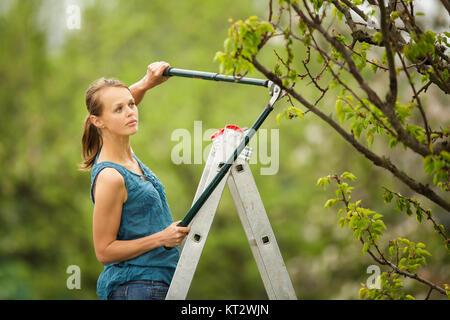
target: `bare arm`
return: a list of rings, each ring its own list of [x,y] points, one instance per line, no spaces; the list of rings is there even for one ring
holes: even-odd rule
[[[145,95],[146,91],[168,80],[170,78],[162,75],[166,68],[171,66],[166,62],[154,62],[147,67],[146,75],[140,80],[134,84],[129,87],[129,88],[137,106],[141,102]]]
[[[117,234],[120,225],[122,210],[122,206],[127,197],[125,185],[123,178],[114,168],[105,168],[98,175],[94,192],[95,205],[94,209],[93,230],[94,249],[98,260],[104,265],[131,259],[160,246],[173,247],[180,244],[189,231],[189,227],[185,228],[176,226],[178,222],[175,222],[165,229],[157,233],[144,237],[132,240],[117,240]]]

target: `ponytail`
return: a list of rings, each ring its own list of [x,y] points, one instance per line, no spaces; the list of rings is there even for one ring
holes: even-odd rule
[[[101,78],[90,85],[90,86],[86,92],[85,102],[86,100],[86,106],[89,113],[85,120],[82,139],[82,156],[83,160],[79,167],[82,170],[88,170],[93,167],[97,153],[100,151],[103,142],[100,130],[90,121],[90,115],[101,116],[103,109],[103,104],[99,97],[98,93],[101,89],[109,87],[121,87],[129,89],[125,84],[118,80]]]
[[[80,169],[85,170],[89,170],[94,164],[96,155],[100,151],[102,144],[102,139],[98,128],[93,125],[90,120],[88,115],[85,120],[83,133],[82,140],[82,151],[83,161],[81,165],[80,164]]]

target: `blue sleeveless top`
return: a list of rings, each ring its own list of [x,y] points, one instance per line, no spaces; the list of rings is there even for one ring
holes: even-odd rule
[[[90,195],[94,205],[93,188],[97,176],[100,171],[107,167],[116,169],[123,177],[127,191],[127,199],[123,204],[120,225],[117,236],[117,240],[131,240],[147,236],[163,230],[173,222],[172,216],[169,208],[163,186],[159,179],[133,154],[139,165],[147,181],[142,179],[142,175],[137,174],[117,163],[106,161],[97,163],[98,153],[91,171],[91,188]],[[106,300],[110,293],[116,289],[119,285],[132,280],[147,280],[162,281],[170,284],[180,255],[178,246],[169,251],[162,247],[158,247],[132,259],[106,265],[100,275],[97,284],[97,293],[100,299]]]

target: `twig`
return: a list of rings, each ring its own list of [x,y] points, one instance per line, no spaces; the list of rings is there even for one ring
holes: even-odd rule
[[[367,159],[371,160],[373,164],[388,170],[401,181],[418,193],[423,195],[443,208],[450,212],[450,204],[439,196],[431,189],[428,186],[414,180],[405,173],[397,168],[388,158],[379,156],[359,143],[353,136],[346,131],[330,117],[317,108],[292,88],[285,88],[282,83],[281,79],[277,77],[263,66],[259,62],[254,56],[252,62],[256,69],[265,75],[270,80],[278,85],[308,109],[325,121],[334,129],[348,142],[358,151],[364,155]]]
[[[400,52],[397,52],[397,53],[402,64],[404,68],[405,69],[403,69],[408,79],[408,81],[411,87],[417,102],[424,124],[427,136],[428,143],[431,147],[431,137],[430,130],[426,116],[422,106],[421,100],[418,95],[416,90],[409,73],[407,69],[403,58]]]
[[[417,93],[417,94],[413,96],[412,101],[423,91],[425,91],[426,92],[428,88],[428,87],[434,82],[430,81],[422,87]]]
[[[395,68],[395,63],[391,45],[391,36],[389,30],[388,30],[386,9],[384,5],[384,1],[379,1],[380,14],[381,24],[380,22],[381,27],[382,39],[384,46],[386,50],[386,55],[388,63],[389,69],[389,84],[390,90],[388,93],[386,98],[388,103],[389,108],[393,109],[396,101],[397,95],[397,78]]]
[[[405,197],[400,194],[389,189],[385,187],[383,187],[385,190],[393,194],[397,197],[405,200],[412,204],[416,207],[416,206],[423,212],[427,215],[427,220],[430,220],[433,225],[435,230],[441,235],[444,240],[445,243],[450,242],[450,240],[444,232],[439,228],[439,224],[434,220],[431,214],[430,210],[425,209],[421,207],[420,203],[416,200],[411,199],[407,197]]]
[[[375,92],[370,87],[366,81],[362,77],[362,76],[351,57],[351,54],[345,46],[325,32],[323,28],[312,20],[305,16],[305,15],[295,2],[291,4],[294,9],[306,24],[320,32],[326,40],[342,54],[352,75],[366,93],[370,101],[382,111],[386,115],[388,120],[398,134],[398,139],[412,150],[424,157],[432,153],[426,145],[421,143],[408,132],[402,125],[396,114],[393,106],[384,104]],[[396,91],[396,81],[389,81],[393,84],[391,89],[395,91],[389,94],[388,99],[390,101],[397,96]],[[392,74],[391,68],[393,63],[392,60],[389,67],[390,69],[390,77],[395,76],[395,66]]]
[[[428,300],[430,296],[433,289],[431,286],[430,288],[425,299],[426,300]]]
[[[378,245],[372,240],[371,244],[375,249],[379,255],[379,258],[375,256],[369,247],[368,252],[376,262],[382,265],[386,265],[390,267],[397,273],[416,280],[425,284],[431,288],[439,292],[444,295],[446,295],[445,289],[440,287],[433,283],[427,280],[422,278],[416,274],[413,274],[406,271],[400,270],[398,266],[394,264],[390,261],[385,258]],[[344,202],[347,211],[351,210],[349,207],[349,202],[346,198],[344,193],[341,189],[341,193],[343,197],[342,200]],[[340,186],[341,182],[337,175],[330,176],[335,179]],[[369,235],[369,239],[373,239],[372,233],[367,229],[366,230]],[[358,239],[364,244],[363,236]],[[361,217],[358,212],[356,212],[357,216],[361,219]]]

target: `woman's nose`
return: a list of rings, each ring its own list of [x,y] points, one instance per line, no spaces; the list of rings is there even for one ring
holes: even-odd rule
[[[135,113],[135,108],[133,108],[129,106],[127,106],[126,112],[127,116],[129,116]]]

